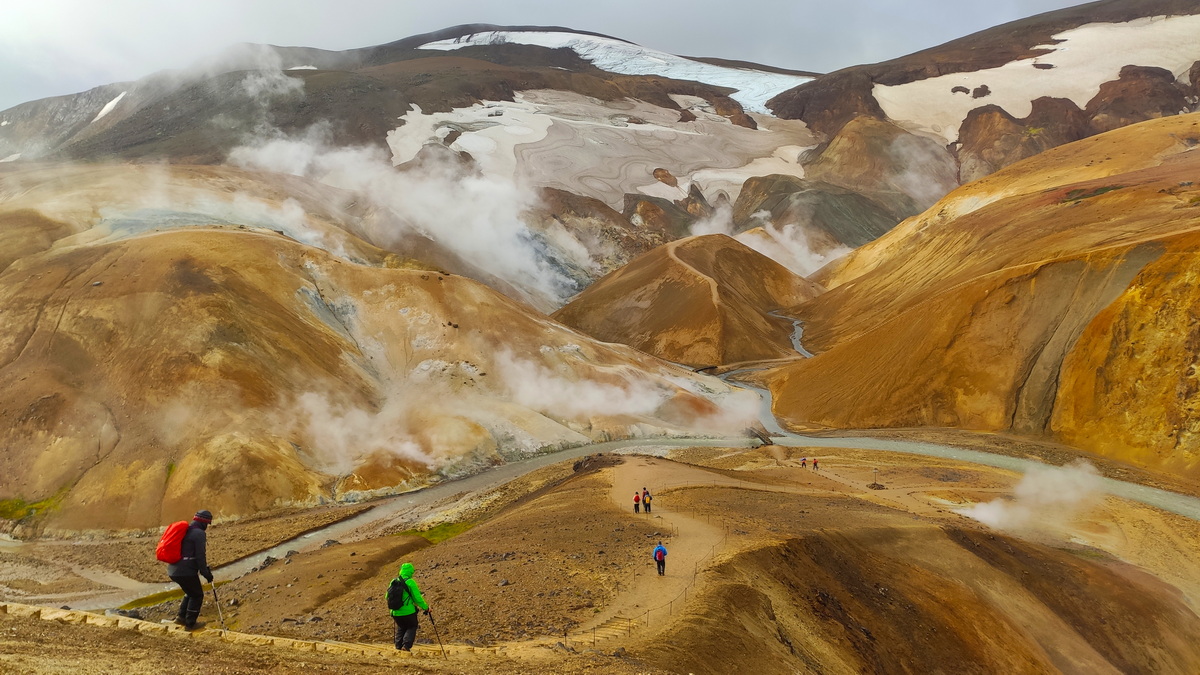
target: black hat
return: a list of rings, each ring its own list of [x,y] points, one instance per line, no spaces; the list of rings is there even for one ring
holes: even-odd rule
[[[210,511],[206,510],[200,510],[194,515],[193,519],[200,522],[205,523],[211,523],[213,517]]]

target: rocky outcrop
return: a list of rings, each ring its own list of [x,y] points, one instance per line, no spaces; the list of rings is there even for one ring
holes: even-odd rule
[[[863,115],[854,118],[842,127],[816,159],[806,165],[806,178],[832,184],[860,193],[892,214],[896,222],[920,212],[957,186],[957,168],[954,159],[946,149],[932,140],[911,134],[889,122]]]
[[[689,228],[697,218],[685,208],[667,199],[637,194],[626,194],[622,216],[636,228],[659,234],[668,241],[687,236]]]
[[[1189,111],[1192,107],[1187,100],[1187,90],[1176,83],[1174,76],[1171,72],[1161,68],[1133,66],[1126,66],[1121,69],[1119,79],[1102,85],[1098,94],[1089,101],[1086,107],[1092,133],[1100,133],[1138,122]]]
[[[1090,135],[1088,115],[1068,99],[1043,97],[1033,101],[1030,115],[1022,119],[1015,118],[998,106],[989,105],[974,109],[968,115],[959,131],[958,159],[959,163],[959,180],[964,183],[979,179],[1011,164],[1049,149]]]
[[[733,219],[738,232],[763,225],[764,217],[778,228],[794,223],[804,229],[811,249],[820,254],[839,247],[856,247],[873,240],[887,232],[896,223],[895,216],[862,194],[832,184],[784,175],[772,175],[747,179],[733,207]]]
[[[853,68],[835,72],[799,86],[772,98],[767,104],[774,114],[782,118],[803,120],[809,127],[829,137],[836,135],[846,123],[859,116],[866,116],[881,120],[887,117],[871,93],[874,83],[869,72],[863,69]]]
[[[668,241],[666,233],[653,227],[633,227],[626,218],[599,200],[552,188],[544,188],[538,191],[539,201],[525,216],[525,222],[548,242],[570,237],[584,245],[595,268],[580,271],[584,276],[577,280],[581,287],[585,287],[599,277],[623,266],[637,256]]]

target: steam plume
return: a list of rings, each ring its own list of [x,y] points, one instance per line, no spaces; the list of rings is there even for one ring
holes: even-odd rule
[[[1010,531],[1055,529],[1065,525],[1085,510],[1098,502],[1103,495],[1101,478],[1095,467],[1084,460],[1079,460],[1065,467],[1033,466],[1023,477],[1015,488],[1013,498],[991,501],[956,510],[960,514],[973,518],[993,528]]]

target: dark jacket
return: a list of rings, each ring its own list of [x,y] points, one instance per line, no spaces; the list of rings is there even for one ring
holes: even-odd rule
[[[206,524],[194,520],[189,526],[182,542],[182,559],[178,562],[167,566],[167,573],[169,577],[201,575],[211,580],[212,574],[207,562],[206,553]]]

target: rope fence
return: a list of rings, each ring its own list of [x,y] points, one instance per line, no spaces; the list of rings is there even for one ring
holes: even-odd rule
[[[715,558],[717,550],[727,544],[730,532],[730,520],[719,516],[715,517],[711,512],[697,512],[695,508],[686,509],[692,519],[711,524],[715,521],[721,525],[722,534],[719,541],[711,546],[709,551],[694,562],[691,578],[677,595],[663,604],[645,609],[632,616],[623,616],[619,614],[606,622],[577,635],[585,636],[590,632],[590,645],[594,646],[606,640],[621,636],[629,637],[636,629],[648,627],[652,617],[668,618],[674,615],[677,605],[680,612],[686,605],[689,593],[695,594],[694,588],[698,580],[701,567],[707,562]],[[652,496],[668,490],[688,489],[693,486],[702,487],[712,487],[712,483],[694,483],[688,482],[655,486]],[[679,537],[679,526],[667,517],[663,519],[668,528],[663,528],[674,537]],[[668,514],[686,512],[667,510]],[[576,638],[571,642],[581,642]],[[599,631],[606,631],[602,636]],[[582,641],[587,643],[587,637]]]

